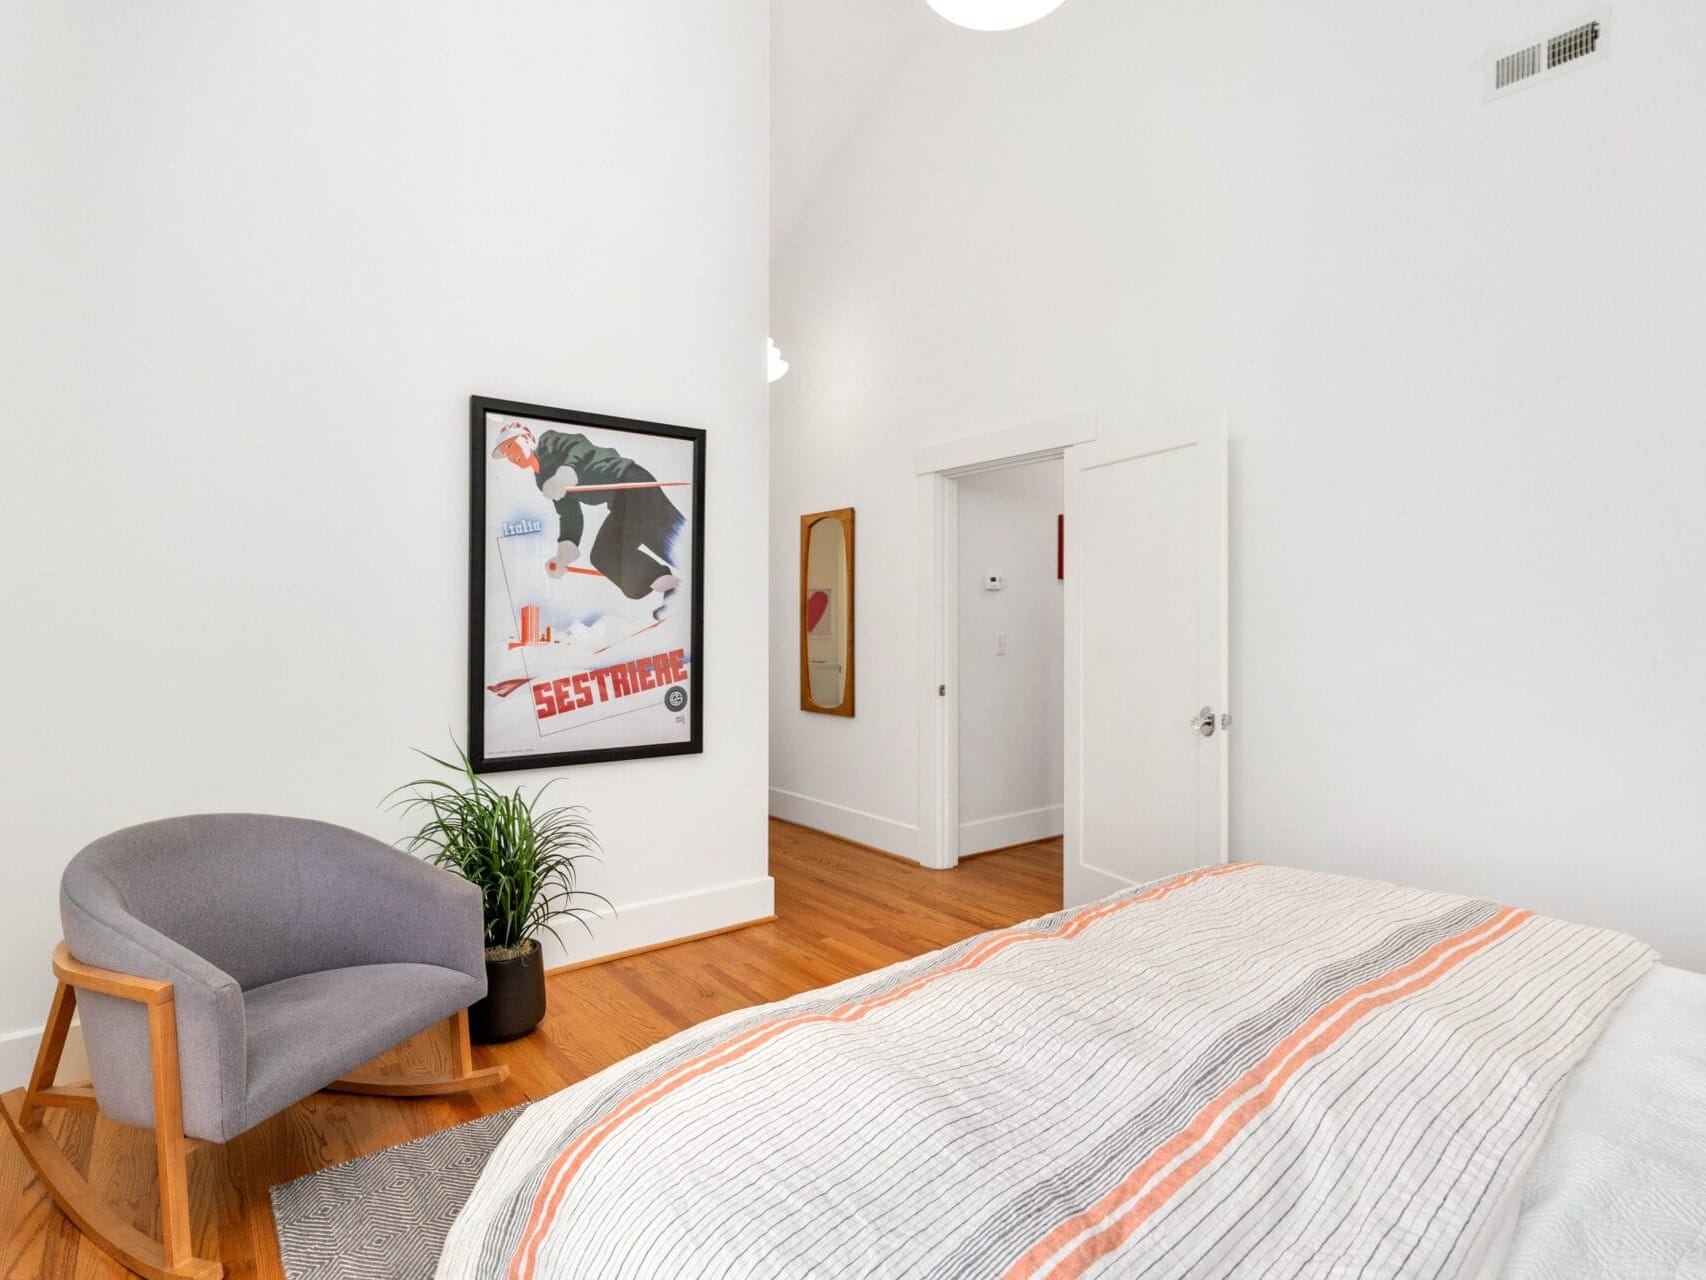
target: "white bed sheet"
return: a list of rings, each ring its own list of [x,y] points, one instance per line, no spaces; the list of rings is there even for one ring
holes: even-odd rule
[[[1591,1052],[1570,1077],[1550,1131],[1524,1181],[1520,1209],[1501,1275],[1509,1280],[1706,1280],[1706,975],[1659,965],[1634,988]]]

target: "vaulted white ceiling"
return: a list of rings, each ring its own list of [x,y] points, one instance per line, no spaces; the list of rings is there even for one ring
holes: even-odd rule
[[[773,246],[785,243],[824,170],[879,94],[885,82],[921,38],[941,22],[922,0],[773,0],[771,26],[771,229]]]

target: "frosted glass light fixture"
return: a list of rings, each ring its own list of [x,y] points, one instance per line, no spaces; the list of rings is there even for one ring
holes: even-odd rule
[[[773,339],[768,339],[768,382],[774,383],[784,376],[790,367],[788,363],[783,357]]]
[[[952,23],[972,30],[1001,31],[1018,28],[1043,18],[1060,6],[1063,0],[928,0],[930,7],[940,16]]]

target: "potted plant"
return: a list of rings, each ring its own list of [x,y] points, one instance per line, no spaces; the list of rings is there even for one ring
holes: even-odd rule
[[[548,933],[560,940],[554,924],[567,916],[591,932],[586,918],[594,913],[581,899],[612,905],[601,895],[576,887],[579,864],[598,855],[598,844],[581,806],[540,808],[553,779],[526,798],[520,788],[506,794],[475,774],[467,754],[455,743],[459,764],[422,752],[418,753],[457,776],[454,782],[436,778],[419,779],[393,791],[395,809],[425,815],[421,828],[402,843],[406,849],[471,881],[483,894],[488,993],[469,1010],[471,1037],[482,1043],[504,1042],[529,1033],[543,1019],[546,1003],[541,935]]]

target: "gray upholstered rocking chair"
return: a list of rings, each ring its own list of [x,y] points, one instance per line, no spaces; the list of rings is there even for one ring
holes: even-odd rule
[[[128,1268],[145,1276],[215,1280],[221,1265],[192,1255],[186,1153],[195,1141],[225,1142],[320,1089],[399,1096],[446,1094],[496,1084],[508,1068],[474,1069],[465,1009],[486,993],[481,898],[473,885],[365,836],[320,822],[255,815],[203,815],[143,824],[100,839],[73,858],[62,878],[61,911],[65,937],[53,957],[58,986],[30,1085],[1,1099],[9,1126],[54,1200],[82,1231]],[[101,1201],[41,1125],[41,1110],[50,1106],[94,1109],[123,1124],[154,1128],[163,1238],[155,1242]],[[448,1024],[454,1069],[429,1078],[350,1073],[438,1023]],[[93,1085],[54,1084],[74,1008],[80,1004]]]

